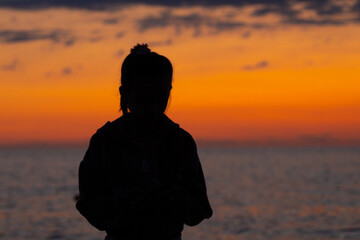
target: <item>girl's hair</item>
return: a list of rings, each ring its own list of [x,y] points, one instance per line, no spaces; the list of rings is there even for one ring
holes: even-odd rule
[[[169,94],[172,87],[172,80],[173,70],[171,62],[165,57],[154,52],[149,49],[147,44],[138,44],[132,48],[129,55],[125,59],[122,65],[121,72],[121,85],[122,91],[120,101],[120,109],[125,116],[129,111],[128,104],[124,95],[130,90],[131,90],[135,81],[148,85],[150,84],[154,86],[153,90],[150,94],[154,97],[161,113],[164,113],[168,103]]]

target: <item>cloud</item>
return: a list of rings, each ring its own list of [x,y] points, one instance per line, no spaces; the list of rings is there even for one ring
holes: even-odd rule
[[[351,8],[353,13],[357,14],[357,17],[355,17],[355,22],[359,22],[360,24],[360,0],[358,0]]]
[[[307,4],[306,9],[308,9],[316,11],[318,15],[334,15],[342,13],[344,10],[343,6],[337,4],[341,1],[339,1],[337,2],[329,0],[321,0],[319,1],[304,1],[308,3]]]
[[[268,61],[262,60],[264,61],[261,61],[253,65],[247,65],[243,66],[243,70],[249,71],[254,70],[262,69],[268,67],[269,64]]]
[[[115,36],[117,38],[122,38],[125,34],[125,32],[121,31],[122,32],[118,32]]]
[[[108,18],[110,19],[106,19],[102,22],[105,24],[110,25],[117,24],[119,20],[116,18]]]
[[[71,75],[72,73],[72,69],[69,67],[64,67],[62,71],[62,74],[65,75]]]
[[[55,8],[60,7],[101,11],[108,10],[112,10],[133,4],[139,4],[176,7],[177,6],[201,6],[206,7],[231,6],[242,7],[252,5],[265,5],[274,8],[286,10],[289,6],[301,3],[306,4],[308,9],[312,9],[324,14],[336,14],[342,11],[342,1],[322,0],[291,0],[293,1],[285,0],[224,0],[220,1],[216,0],[124,0],[120,1],[112,0],[105,0],[101,1],[93,0],[59,0],[55,1],[41,0],[2,0],[0,3],[0,7],[7,8],[30,10],[37,9]]]
[[[189,27],[193,27],[195,28],[202,24],[206,21],[200,14],[196,13],[192,13],[185,15],[174,15],[169,9],[168,11],[164,11],[159,15],[161,16],[155,16],[151,15],[138,20],[138,25],[139,31],[144,31],[148,30],[152,28],[164,28],[170,26],[180,27],[182,26]]]
[[[353,5],[352,9],[354,10],[352,11],[356,11],[360,10],[360,0],[356,0],[358,1]]]
[[[250,31],[246,31],[241,35],[243,39],[247,39],[248,38],[251,36],[251,32]]]
[[[165,46],[172,45],[173,41],[171,39],[167,39],[169,40],[157,41],[149,42],[149,46],[150,48],[152,47]]]
[[[334,25],[344,25],[348,22],[340,20],[335,20],[327,19],[323,20],[307,19],[303,19],[295,18],[293,19],[289,19],[288,22],[289,24],[304,25],[315,25],[319,26]]]
[[[96,11],[112,10],[117,7],[120,8],[127,5],[132,4],[138,4],[170,6],[214,6],[212,7],[221,6],[229,6],[227,5],[240,6],[258,4],[264,3],[271,4],[282,4],[286,3],[286,0],[224,0],[220,1],[216,0],[135,0],[125,0],[121,1],[111,0],[105,0],[101,1],[93,0],[59,0],[55,1],[41,0],[15,0],[2,0],[0,3],[0,7],[30,10],[33,9],[41,9],[61,7],[79,9],[98,10]]]
[[[35,29],[37,30],[0,30],[0,42],[11,44],[14,43],[18,43],[35,41],[42,40],[49,40],[55,43],[62,43],[66,46],[70,46],[74,44],[75,40],[75,37],[70,35],[68,31],[60,30],[49,30],[51,31]]]
[[[281,12],[281,9],[286,9],[285,13],[286,12],[289,13],[289,8],[286,4],[286,6],[266,5],[265,5],[262,7],[257,9],[252,12],[252,16],[260,17],[273,13],[277,13]]]
[[[284,24],[299,25],[312,25],[316,26],[335,25],[343,25],[352,21],[348,18],[337,18],[338,15],[343,14],[349,14],[349,11],[345,10],[345,6],[337,5],[340,3],[329,0],[319,0],[315,1],[305,0],[298,0],[296,1],[288,1],[283,4],[264,4],[259,8],[252,12],[252,16],[258,17],[262,17],[269,14],[276,14],[282,16],[282,21],[280,22]],[[304,12],[309,11],[309,10],[314,11],[316,14],[309,18],[305,18],[300,15]],[[305,6],[301,8],[294,9],[294,5],[301,3]]]
[[[12,61],[8,64],[2,65],[1,68],[2,70],[9,71],[13,71],[17,69],[19,65],[19,63],[18,59],[13,59],[13,61]]]
[[[140,4],[160,6],[202,6],[206,7],[229,6],[235,6],[239,7],[251,5],[256,5],[263,4],[277,6],[282,6],[304,2],[309,3],[315,3],[311,6],[319,6],[321,7],[327,4],[331,4],[332,0],[291,0],[293,1],[285,0],[220,0],[222,1],[214,0],[124,0],[120,1],[114,0],[105,0],[101,1],[93,0],[59,0],[55,1],[41,0],[2,0],[0,3],[0,7],[30,10],[35,9],[41,9],[61,7],[69,8],[95,10],[99,11],[108,10],[112,10],[117,7],[120,8],[132,4]]]
[[[357,20],[344,16],[339,17],[338,15],[344,13],[344,7],[336,5],[329,1],[321,0],[316,2],[304,0],[297,0],[298,3],[303,2],[302,7],[292,5],[293,1],[268,1],[264,4],[256,5],[254,10],[251,15],[257,20],[249,22],[238,20],[231,14],[225,14],[222,17],[214,16],[208,11],[195,10],[190,13],[177,13],[170,8],[159,13],[146,16],[137,20],[137,27],[139,32],[155,29],[171,27],[179,34],[183,28],[193,29],[194,33],[193,36],[198,36],[202,34],[205,29],[210,33],[218,33],[224,31],[229,31],[246,28],[248,29],[271,28],[275,27],[279,24],[314,26],[325,26],[330,25],[337,26],[346,24]],[[264,21],[262,17],[271,13],[282,16],[276,21]],[[313,15],[305,14],[308,10],[312,10],[318,14]],[[253,1],[260,3],[263,1]],[[246,1],[242,1],[244,5]],[[360,10],[359,12],[359,20],[360,18]]]
[[[329,5],[328,7],[324,8],[317,9],[317,14],[320,15],[332,15],[339,14],[343,12],[343,7],[336,5]]]
[[[50,41],[54,43],[58,43],[68,47],[74,45],[79,39],[75,36],[69,31],[56,29],[54,30],[46,30],[37,29],[33,30],[0,30],[0,42],[10,44],[23,43],[35,41],[46,40]],[[97,42],[102,41],[103,37],[95,33],[87,39],[82,39],[91,42]]]
[[[92,43],[94,43],[102,41],[104,38],[100,29],[95,29],[91,31],[91,36],[89,36],[87,40]]]
[[[167,10],[160,13],[160,15],[154,16],[155,15],[150,15],[138,20],[138,31],[142,32],[153,29],[170,27],[174,28],[177,33],[180,33],[182,28],[193,28],[195,37],[201,34],[204,27],[206,27],[212,32],[219,32],[231,30],[239,29],[247,27],[254,28],[261,28],[266,26],[258,23],[248,23],[240,21],[230,20],[226,19],[224,20],[217,17],[213,17],[205,14],[199,13],[178,14],[174,14],[171,10]]]
[[[239,28],[242,28],[246,26],[251,26],[251,25],[244,22],[236,21],[223,21],[215,20],[215,18],[212,19],[212,21],[207,24],[208,26],[213,28],[219,31],[226,30],[231,30]]]
[[[75,41],[76,41],[75,38],[71,38],[71,39],[66,40],[64,43],[65,46],[70,46],[74,45]]]
[[[315,11],[319,15],[334,15],[339,14],[345,12],[344,6],[339,4],[340,1],[337,2],[329,0],[315,0],[317,1],[309,0],[298,0],[294,1],[284,1],[275,2],[277,1],[264,2],[262,7],[255,10],[252,14],[254,16],[264,16],[272,13],[279,14],[291,17],[294,17],[299,14],[303,10],[311,10]],[[294,6],[300,4],[306,5],[301,9],[294,10]]]
[[[102,36],[94,36],[96,37],[91,37],[89,38],[89,42],[94,43],[99,42],[104,39],[103,38]]]
[[[117,51],[115,55],[116,57],[120,57],[124,56],[125,52],[123,49],[121,49]]]
[[[232,6],[238,9],[250,6],[255,8],[252,14],[253,17],[262,17],[269,14],[275,14],[281,16],[281,23],[286,24],[309,25],[315,25],[319,26],[328,25],[339,25],[354,22],[359,22],[360,16],[360,1],[358,0],[353,2],[349,1],[319,0],[223,0],[221,1],[215,0],[123,0],[123,1],[109,0],[98,1],[94,0],[81,0],[77,1],[69,0],[59,0],[55,1],[41,0],[0,0],[0,8],[8,8],[28,10],[54,8],[85,9],[91,11],[112,11],[136,4],[143,4],[151,6],[162,6],[172,8],[180,6],[191,7],[198,6],[206,8],[211,8],[225,6]],[[199,14],[185,16],[178,16],[177,22],[181,22],[181,26],[190,27],[188,23],[194,23],[198,25],[210,24],[215,29],[234,29],[245,25],[238,21],[234,21],[217,19],[215,22],[214,17],[205,17]],[[151,26],[166,27],[162,25],[153,17],[146,18],[151,21],[148,25],[143,21],[139,22],[143,29],[147,29]],[[103,21],[104,24],[114,24],[118,23],[118,18],[110,18]],[[303,18],[301,14],[307,11],[312,11],[316,14],[307,17],[309,18]],[[201,28],[192,27],[198,32],[194,35],[201,33]],[[257,27],[269,26],[265,23],[261,25]],[[351,14],[355,14],[355,18],[351,19]],[[162,20],[167,20],[162,15]]]

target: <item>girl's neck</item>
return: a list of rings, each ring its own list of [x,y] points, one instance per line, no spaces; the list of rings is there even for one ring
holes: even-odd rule
[[[129,141],[139,146],[144,146],[155,139],[158,134],[159,128],[159,123],[161,116],[162,115],[160,115],[149,117],[140,116],[133,113],[133,114],[130,113],[126,115],[126,127],[127,137]]]
[[[138,130],[145,133],[148,132],[155,130],[162,115],[163,114],[144,115],[132,113],[128,113],[126,117],[127,119],[127,123],[130,128],[134,130]]]

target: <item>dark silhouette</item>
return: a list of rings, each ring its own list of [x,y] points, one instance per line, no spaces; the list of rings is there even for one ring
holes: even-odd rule
[[[134,240],[152,239],[157,240],[180,240],[184,224],[191,226],[198,225],[203,219],[212,217],[212,210],[208,200],[205,181],[195,142],[190,134],[181,128],[164,114],[172,86],[172,65],[167,58],[151,51],[146,44],[138,44],[124,60],[121,71],[120,104],[123,115],[119,118],[112,122],[108,122],[92,136],[89,147],[79,168],[79,196],[76,206],[82,215],[97,229],[106,231],[107,235],[105,239]]]

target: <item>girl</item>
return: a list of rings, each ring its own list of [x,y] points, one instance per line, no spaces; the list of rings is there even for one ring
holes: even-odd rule
[[[198,157],[196,145],[191,135],[181,128],[164,114],[167,106],[172,86],[172,66],[169,60],[163,56],[151,51],[146,44],[137,44],[124,60],[121,71],[120,104],[123,115],[119,118],[112,122],[108,122],[92,136],[88,149],[79,167],[79,190],[80,194],[76,206],[80,213],[97,229],[106,231],[107,235],[105,239],[122,240],[141,240],[145,239],[164,240],[181,240],[181,233],[185,224],[192,226],[199,224],[203,219],[212,217],[212,210],[208,200],[205,181],[200,161]]]

